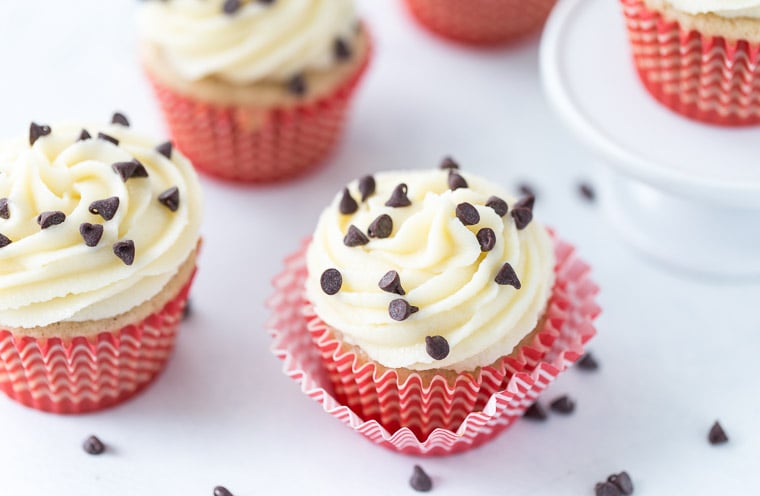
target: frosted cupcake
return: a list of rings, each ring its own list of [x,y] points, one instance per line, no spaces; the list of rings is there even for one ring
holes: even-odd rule
[[[692,119],[713,124],[736,126],[760,123],[760,10],[760,0],[621,0],[626,18],[635,64],[644,86],[657,100],[672,110]]]
[[[10,397],[30,407],[61,413],[78,413],[100,409],[120,402],[147,385],[163,368],[173,348],[175,335],[195,270],[201,217],[201,191],[192,165],[168,143],[159,144],[130,130],[125,116],[116,114],[111,125],[30,125],[29,136],[0,145],[0,359],[0,388]]]
[[[340,138],[351,97],[369,61],[370,45],[366,30],[358,22],[352,0],[170,0],[142,2],[138,17],[143,65],[153,85],[175,143],[201,171],[228,180],[255,182],[275,181],[297,175],[324,161]]]

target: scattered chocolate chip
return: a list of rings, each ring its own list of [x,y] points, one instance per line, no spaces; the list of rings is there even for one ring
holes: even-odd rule
[[[368,228],[368,233],[369,237],[382,239],[387,238],[391,235],[393,228],[393,222],[391,217],[387,214],[381,214],[372,222]]]
[[[403,321],[407,319],[411,315],[419,311],[419,308],[411,305],[403,299],[399,298],[391,301],[389,305],[389,314],[392,319],[398,321]]]
[[[0,248],[3,248],[9,245],[12,241],[7,237],[1,233],[0,234]]]
[[[389,199],[386,201],[385,206],[396,208],[410,206],[411,202],[407,196],[408,188],[406,184],[402,183],[395,187]]]
[[[365,245],[369,243],[369,239],[363,232],[353,225],[350,225],[346,235],[345,236],[343,241],[345,245],[349,247],[353,247]]]
[[[82,129],[82,130],[78,138],[78,141],[84,141],[89,140],[92,138],[90,134],[86,129]]]
[[[113,124],[117,124],[125,127],[129,127],[130,123],[128,119],[124,114],[119,112],[115,112],[112,117],[111,123]]]
[[[458,204],[455,210],[456,216],[465,226],[477,224],[480,220],[480,216],[476,208],[472,204],[465,202]]]
[[[716,421],[712,426],[708,434],[708,439],[711,445],[715,445],[727,443],[728,439],[727,435],[718,421]]]
[[[395,271],[391,270],[384,275],[379,282],[379,287],[384,291],[400,295],[405,295],[405,291],[402,287],[399,274]]]
[[[535,203],[535,196],[531,194],[521,198],[516,204],[515,202],[514,208],[524,208],[528,209],[533,210]]]
[[[193,307],[191,299],[188,298],[185,303],[182,314],[182,321],[186,320],[192,315],[193,311]]]
[[[535,196],[535,190],[530,184],[526,183],[522,183],[518,184],[518,190],[521,195],[526,196]]]
[[[37,223],[40,225],[41,229],[46,229],[52,226],[61,224],[66,220],[66,216],[63,212],[59,211],[49,211],[40,213],[37,218]]]
[[[369,175],[362,177],[359,181],[358,188],[361,195],[361,201],[364,202],[370,196],[375,192],[376,187],[376,183],[374,177]]]
[[[448,156],[443,159],[443,160],[439,167],[440,169],[445,170],[457,170],[459,169],[459,165],[452,157]]]
[[[228,489],[223,486],[216,486],[213,491],[213,496],[234,496]]]
[[[433,485],[431,479],[428,475],[419,465],[415,465],[413,471],[412,475],[409,482],[411,487],[416,491],[421,492],[427,492],[431,491]]]
[[[10,217],[10,212],[7,198],[0,198],[0,218],[5,219],[9,219]]]
[[[511,265],[507,261],[501,268],[495,277],[495,282],[500,285],[510,285],[514,287],[519,290],[521,287],[521,283],[517,275]]]
[[[607,482],[614,484],[618,488],[622,494],[627,496],[633,494],[634,488],[631,478],[627,472],[623,471],[618,474],[613,474],[608,477]]]
[[[351,49],[346,41],[341,38],[336,38],[334,42],[333,49],[336,59],[340,61],[344,61],[350,59],[352,54]]]
[[[223,13],[230,15],[235,14],[239,10],[242,5],[240,0],[225,0],[223,7]]]
[[[461,188],[467,188],[468,184],[464,178],[456,172],[451,171],[448,177],[448,186],[452,191]]]
[[[618,487],[613,484],[609,482],[600,482],[595,485],[595,496],[621,496],[621,493]]]
[[[128,162],[117,162],[112,165],[114,172],[118,173],[124,182],[125,182],[131,178],[148,177],[147,171],[141,162],[135,159]]]
[[[119,140],[111,136],[101,132],[99,132],[97,137],[99,139],[107,141],[117,146],[119,145]]]
[[[95,215],[100,215],[104,220],[108,221],[112,219],[119,208],[120,202],[119,197],[110,197],[106,199],[94,201],[89,205],[89,212]]]
[[[523,417],[528,419],[540,421],[544,421],[549,417],[544,407],[537,401],[527,409],[523,415]]]
[[[135,255],[135,246],[133,240],[126,240],[117,242],[113,246],[113,251],[115,255],[125,263],[125,265],[132,265]]]
[[[173,212],[175,212],[178,210],[180,202],[180,197],[178,188],[174,186],[161,193],[158,197],[158,201],[169,209]]]
[[[508,204],[504,200],[500,198],[495,196],[491,196],[486,202],[486,206],[492,208],[498,216],[502,217],[507,214],[508,210]]]
[[[341,273],[337,269],[331,268],[324,271],[320,279],[321,289],[328,295],[335,295],[340,291],[343,281]]]
[[[578,360],[577,365],[581,370],[592,371],[598,369],[599,365],[594,356],[589,352],[587,352]]]
[[[305,94],[307,90],[307,85],[304,76],[299,74],[299,75],[294,76],[288,81],[287,86],[288,91],[296,95],[301,96]]]
[[[595,191],[591,185],[587,183],[583,182],[578,185],[578,191],[582,198],[588,202],[594,202],[596,197]]]
[[[157,152],[169,159],[171,159],[173,150],[173,144],[170,140],[159,145],[155,148]]]
[[[339,210],[342,214],[346,215],[355,213],[358,209],[358,204],[351,195],[348,188],[344,188],[342,197],[339,204]]]
[[[510,212],[515,222],[515,224],[518,230],[521,230],[528,226],[532,220],[533,216],[532,210],[527,208],[520,208],[516,206]]]
[[[575,408],[575,403],[568,395],[563,395],[554,400],[550,404],[550,409],[558,413],[565,414],[569,414],[573,412]]]
[[[93,435],[89,437],[84,441],[82,446],[85,452],[91,455],[100,455],[105,451],[106,447],[99,438]]]
[[[480,246],[482,252],[487,252],[493,249],[495,245],[496,241],[496,236],[494,232],[491,228],[486,227],[479,230],[476,236]]]
[[[40,137],[49,135],[52,131],[49,125],[39,125],[33,122],[30,124],[29,137],[30,145],[34,145],[34,144]]]
[[[103,226],[99,224],[93,224],[84,222],[80,226],[79,231],[85,242],[86,246],[91,247],[95,247],[99,242],[103,234],[104,230]]]
[[[450,349],[448,341],[443,336],[426,336],[425,340],[426,346],[426,351],[434,360],[443,360],[449,355]]]

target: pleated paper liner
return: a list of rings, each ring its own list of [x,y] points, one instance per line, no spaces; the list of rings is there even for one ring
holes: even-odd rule
[[[176,334],[186,303],[192,280],[192,276],[178,294],[161,309],[142,320],[114,331],[104,332],[91,337],[76,337],[68,341],[59,338],[37,339],[27,336],[17,336],[6,330],[0,330],[0,388],[8,397],[31,408],[61,414],[77,414],[90,412],[116,405],[136,394],[152,382],[163,369],[174,347]]]
[[[296,253],[285,260],[285,271],[274,280],[275,292],[269,302],[273,314],[267,326],[274,338],[273,352],[284,361],[284,371],[301,385],[302,391],[319,402],[326,411],[379,445],[408,454],[437,455],[456,453],[475,447],[490,439],[517,420],[554,378],[582,355],[584,345],[596,333],[592,322],[601,310],[594,299],[599,289],[589,276],[590,267],[575,255],[573,247],[555,237],[555,251],[558,262],[556,270],[557,282],[546,326],[529,348],[538,347],[505,364],[503,368],[485,371],[477,378],[462,374],[453,387],[434,381],[426,388],[413,376],[400,386],[393,371],[378,374],[372,363],[362,362],[352,353],[336,346],[329,334],[315,336],[326,340],[315,346],[309,327],[319,326],[307,307],[304,315],[303,290],[306,273],[304,256],[308,242]]]
[[[503,43],[540,29],[557,0],[406,0],[407,7],[420,24],[432,31],[446,38],[457,41],[477,45],[489,45]]]
[[[760,125],[760,43],[752,43],[745,41],[729,41],[722,37],[705,36],[698,32],[684,30],[677,21],[666,19],[658,12],[647,8],[642,0],[621,0],[634,60],[640,79],[650,94],[666,107],[688,118],[707,123],[727,126]]]

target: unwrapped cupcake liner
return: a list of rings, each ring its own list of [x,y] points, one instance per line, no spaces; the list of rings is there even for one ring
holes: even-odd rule
[[[138,322],[114,331],[103,332],[91,337],[75,337],[69,340],[57,338],[38,339],[28,336],[15,335],[10,331],[0,329],[0,389],[12,399],[31,408],[61,414],[75,414],[91,412],[113,406],[136,394],[152,382],[163,369],[174,347],[177,329],[182,317],[191,284],[192,278],[178,294],[161,309]]]
[[[659,12],[649,9],[642,0],[621,0],[635,64],[640,78],[649,93],[661,103],[677,113],[702,122],[730,126],[751,125],[760,123],[760,43],[752,43],[743,40],[731,41],[721,37],[703,35],[697,31],[685,31],[677,21],[666,19]]]
[[[433,379],[426,388],[417,374],[413,374],[400,386],[394,370],[379,373],[373,363],[360,360],[351,351],[341,347],[329,333],[320,333],[317,329],[321,326],[308,305],[304,306],[304,285],[307,274],[305,256],[308,240],[298,252],[285,259],[285,270],[274,279],[275,292],[269,301],[273,314],[267,326],[274,339],[273,352],[284,361],[284,372],[299,383],[303,392],[321,404],[323,409],[377,444],[406,454],[429,455],[453,454],[478,446],[490,439],[517,420],[559,373],[565,370],[583,354],[584,345],[595,333],[593,321],[600,311],[595,299],[599,287],[589,278],[590,267],[576,256],[572,246],[555,237],[555,251],[557,259],[555,290],[544,327],[518,357],[504,362],[503,368],[485,367],[478,378],[462,373],[452,387],[443,380]],[[445,428],[446,424],[458,427]]]
[[[406,0],[408,8],[421,25],[442,36],[457,41],[478,45],[499,44],[537,30],[543,24],[557,0]]]
[[[351,98],[370,61],[372,50],[366,52],[359,67],[350,77],[328,94],[295,106],[270,108],[252,105],[224,105],[205,101],[180,93],[148,74],[168,125],[173,142],[201,172],[229,181],[261,183],[283,180],[297,176],[321,164],[335,147],[342,134]]]

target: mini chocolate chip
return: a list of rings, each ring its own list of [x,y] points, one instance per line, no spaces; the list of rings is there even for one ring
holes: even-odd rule
[[[459,169],[459,165],[452,157],[448,156],[442,160],[442,161],[439,167],[440,169],[452,171],[450,170],[457,170]]]
[[[117,242],[113,246],[113,251],[116,256],[123,261],[125,265],[132,265],[135,255],[135,246],[133,240],[125,240]]]
[[[226,487],[222,486],[216,486],[213,491],[213,496],[234,496]]]
[[[486,202],[486,206],[492,208],[498,216],[503,217],[507,214],[508,210],[508,204],[504,200],[500,198],[495,196],[491,196]]]
[[[427,492],[431,491],[433,485],[432,480],[429,476],[419,465],[415,465],[413,471],[412,475],[409,482],[411,487],[416,491],[421,492]]]
[[[294,76],[288,81],[287,86],[288,91],[293,94],[300,96],[304,95],[307,91],[307,85],[304,76],[299,74]]]
[[[399,274],[395,271],[391,270],[384,275],[379,282],[379,287],[384,291],[400,295],[405,295],[405,291],[402,287]]]
[[[495,277],[495,282],[500,285],[510,285],[514,287],[519,290],[521,287],[521,283],[519,279],[512,266],[507,262],[500,269]]]
[[[161,193],[158,197],[158,201],[169,209],[173,212],[175,212],[178,210],[180,202],[180,197],[178,188],[174,186]]]
[[[521,230],[528,226],[532,220],[533,216],[532,210],[525,208],[519,208],[516,206],[510,212],[513,219],[518,230]]]
[[[399,298],[391,301],[389,305],[389,314],[392,319],[396,321],[403,321],[407,319],[411,315],[419,311],[419,308],[411,305],[403,299]]]
[[[101,132],[99,132],[97,137],[99,139],[107,141],[117,146],[119,145],[119,140],[111,136]]]
[[[85,452],[91,455],[100,455],[105,451],[106,447],[99,438],[93,435],[89,437],[84,441],[82,446]]]
[[[569,414],[573,412],[575,408],[575,403],[568,395],[563,395],[554,400],[550,404],[550,409],[558,413],[565,414]]]
[[[6,247],[7,246],[13,242],[7,237],[1,233],[0,234],[0,248]]]
[[[335,295],[340,291],[343,281],[341,273],[337,269],[331,268],[324,271],[320,279],[321,289],[328,295]]]
[[[29,137],[30,145],[34,145],[34,144],[40,137],[49,135],[52,131],[49,125],[39,125],[33,122],[30,125],[29,133]]]
[[[148,177],[147,171],[141,162],[135,159],[128,162],[117,162],[112,165],[114,172],[118,173],[124,182],[125,182],[131,178],[144,177]]]
[[[37,219],[37,223],[40,225],[41,229],[46,229],[52,226],[61,224],[66,220],[66,216],[63,212],[59,211],[46,211],[38,215]]]
[[[408,189],[407,184],[401,183],[395,187],[391,195],[387,201],[386,200],[385,206],[396,208],[408,206],[412,204],[407,195]]]
[[[537,401],[527,409],[523,415],[523,417],[528,419],[540,421],[544,421],[549,417],[544,407]]]
[[[104,230],[103,226],[99,224],[93,224],[84,222],[80,226],[79,231],[85,242],[86,246],[91,247],[95,247],[99,242],[103,234]]]
[[[346,235],[345,236],[343,241],[345,246],[352,247],[365,245],[370,242],[367,237],[363,232],[353,225],[350,225]]]
[[[426,346],[426,351],[434,360],[443,360],[449,355],[450,349],[448,341],[443,336],[426,336],[425,340]]]
[[[350,59],[352,54],[351,48],[346,41],[341,38],[336,38],[334,42],[333,49],[336,59],[340,61],[344,61]]]
[[[598,369],[599,365],[594,356],[589,352],[587,352],[578,360],[577,365],[579,369],[587,371],[592,371]]]
[[[494,232],[491,228],[486,227],[479,230],[476,236],[480,246],[482,252],[487,252],[493,249],[495,245],[496,241],[496,236]]]
[[[115,112],[112,117],[111,122],[113,124],[117,124],[125,127],[129,127],[130,123],[128,119],[123,113],[119,112]]]
[[[621,496],[621,493],[618,487],[613,484],[609,482],[600,482],[595,485],[595,496]]]
[[[223,7],[223,13],[230,15],[235,14],[239,10],[242,5],[240,0],[225,0]]]
[[[588,202],[594,202],[596,197],[595,191],[591,185],[587,183],[583,182],[578,185],[578,191],[582,198]]]
[[[192,316],[193,312],[193,307],[192,302],[190,298],[188,298],[185,302],[182,313],[182,319],[183,321],[188,319],[188,318]]]
[[[157,152],[169,159],[171,159],[173,150],[173,144],[170,140],[159,145],[155,148]]]
[[[89,205],[89,212],[95,215],[100,215],[104,220],[108,221],[112,219],[119,208],[120,202],[119,197],[110,197],[106,199],[94,201]]]
[[[521,195],[528,196],[535,196],[535,189],[529,184],[524,182],[519,184],[518,185],[518,190]]]
[[[461,188],[467,188],[468,184],[462,176],[457,173],[452,171],[448,177],[448,185],[451,190],[455,190]]]
[[[458,204],[455,210],[456,216],[465,226],[477,224],[480,220],[480,216],[476,208],[472,204],[465,202]]]
[[[535,204],[535,195],[529,194],[522,198],[517,202],[515,203],[514,208],[526,208],[532,210]]]
[[[82,129],[82,130],[78,138],[78,141],[84,141],[89,140],[92,138],[90,134],[86,129]]]
[[[355,213],[358,209],[358,205],[349,192],[348,188],[344,188],[342,197],[339,204],[339,210],[342,214],[346,215]]]
[[[369,237],[382,239],[387,238],[391,235],[393,228],[393,222],[391,217],[387,214],[381,214],[368,226],[368,233]]]
[[[714,445],[723,444],[729,441],[727,435],[718,421],[716,421],[712,426],[708,434],[708,439],[710,444]]]
[[[633,494],[634,488],[632,481],[629,475],[626,471],[624,471],[617,474],[613,474],[608,477],[607,481],[615,485],[620,490],[622,494],[627,496]]]
[[[9,209],[8,200],[7,198],[0,198],[0,218],[5,219],[9,219],[10,217],[10,213]]]
[[[362,177],[359,181],[358,188],[361,195],[361,201],[363,202],[376,191],[376,183],[374,177],[369,175]]]

